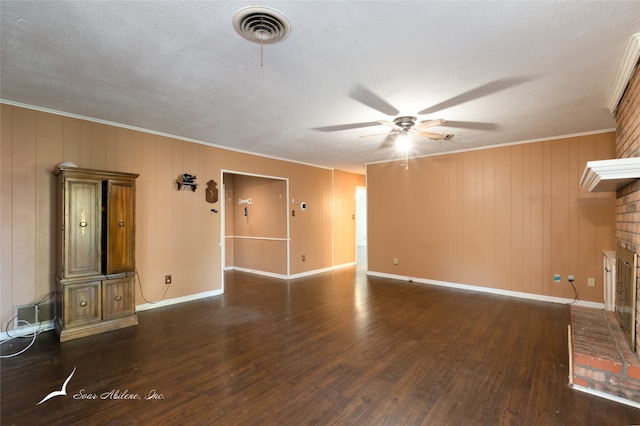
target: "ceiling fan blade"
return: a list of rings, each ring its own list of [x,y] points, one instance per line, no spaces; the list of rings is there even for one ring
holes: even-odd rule
[[[430,114],[482,97],[498,92],[523,83],[531,79],[532,78],[513,78],[497,80],[468,91],[418,112],[418,115],[423,115]]]
[[[351,123],[339,125],[319,127],[313,128],[313,130],[328,132],[348,130],[366,127],[377,126],[381,123],[375,120],[374,122]]]
[[[388,136],[391,133],[387,132],[383,132],[385,133],[382,133],[370,134],[358,136],[361,138],[370,137],[386,135]]]
[[[395,147],[396,140],[397,136],[397,133],[391,131],[380,146],[380,149],[385,149],[393,147]]]
[[[399,110],[398,110],[378,96],[362,86],[356,86],[350,94],[351,98],[358,101],[367,106],[381,112],[386,115],[390,116],[394,116],[399,114]]]
[[[415,125],[415,128],[420,130],[432,127],[444,125],[448,122],[447,121],[443,119],[436,119],[432,120],[428,120],[420,122]]]
[[[400,130],[400,131],[404,130],[399,126],[393,122],[385,120],[379,120],[378,123],[386,125],[396,130]]]
[[[433,140],[448,140],[452,139],[454,135],[452,134],[446,134],[434,133],[421,131],[417,131],[413,133],[415,134],[415,135]]]
[[[467,129],[482,130],[494,130],[498,129],[498,125],[494,123],[473,122],[465,121],[446,121],[442,126],[448,127],[463,128]]]

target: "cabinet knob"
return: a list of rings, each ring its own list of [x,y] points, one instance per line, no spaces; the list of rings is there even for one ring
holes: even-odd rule
[[[124,221],[122,220],[120,220],[118,224],[119,227],[122,228],[125,226]]]
[[[88,304],[86,300],[83,298],[79,304],[80,307],[85,308],[87,305]]]
[[[121,301],[122,297],[121,295],[116,295],[114,299],[118,302]]]

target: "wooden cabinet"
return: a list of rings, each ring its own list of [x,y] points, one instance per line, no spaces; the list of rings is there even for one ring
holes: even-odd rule
[[[56,256],[57,308],[56,330],[61,342],[138,324],[135,312],[135,182],[138,174],[87,169],[59,165],[54,171],[57,189],[56,206],[57,252]]]

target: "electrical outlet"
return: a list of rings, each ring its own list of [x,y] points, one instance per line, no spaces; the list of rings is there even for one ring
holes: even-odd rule
[[[591,277],[589,277],[587,283],[588,286],[593,287],[595,286],[595,278]]]
[[[558,274],[554,274],[554,275],[553,279],[555,283],[560,283],[561,281],[561,276]]]
[[[302,255],[302,261],[306,261],[306,255]]]
[[[165,275],[165,284],[167,284],[167,285],[172,283],[172,276],[170,275]]]
[[[396,265],[400,264],[399,263],[399,259],[398,258],[394,258],[393,260],[393,264]]]

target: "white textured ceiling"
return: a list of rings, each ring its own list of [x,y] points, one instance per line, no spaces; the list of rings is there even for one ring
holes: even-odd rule
[[[261,66],[261,46],[241,38],[231,26],[236,11],[253,3],[241,1],[160,2],[24,1],[0,1],[1,27],[0,98],[9,103],[24,104],[153,131],[250,152],[344,170],[363,172],[363,164],[398,157],[391,147],[385,145],[385,136],[359,137],[389,131],[384,125],[350,128],[353,123],[373,124],[402,115],[417,115],[419,120],[442,118],[459,127],[437,127],[429,130],[456,133],[452,142],[438,142],[417,138],[414,145],[413,156],[611,129],[615,127],[613,116],[605,107],[631,36],[640,31],[640,1],[489,2],[417,1],[269,1],[259,4],[277,9],[291,20],[292,34],[282,43],[264,46]]]

